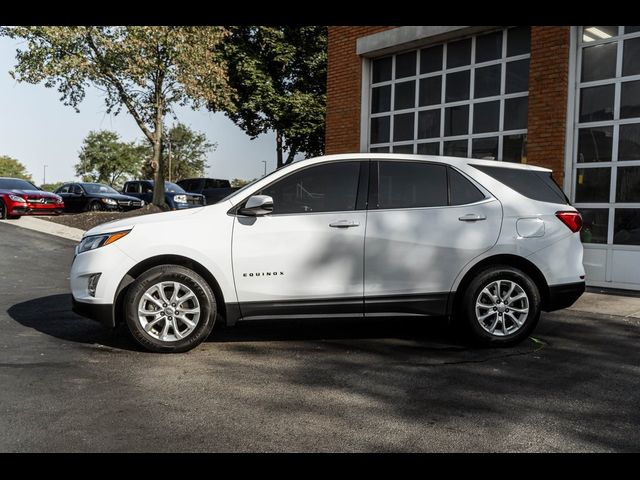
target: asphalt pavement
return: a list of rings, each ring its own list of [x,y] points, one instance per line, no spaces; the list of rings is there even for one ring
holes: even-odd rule
[[[640,450],[640,319],[567,311],[544,315],[532,338],[512,349],[475,349],[457,340],[442,319],[401,319],[250,322],[234,328],[215,328],[209,340],[187,354],[165,355],[143,352],[122,332],[113,333],[71,312],[68,276],[75,242],[4,223],[0,225],[0,452],[198,452],[203,451],[224,452],[514,452],[636,451]]]

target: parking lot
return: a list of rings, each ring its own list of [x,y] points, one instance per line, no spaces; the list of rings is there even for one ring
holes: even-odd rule
[[[533,337],[513,349],[474,349],[457,341],[441,318],[428,321],[401,319],[253,322],[231,329],[216,328],[207,342],[188,354],[161,355],[142,352],[124,333],[113,334],[71,312],[68,277],[75,242],[2,223],[0,231],[0,451],[155,451],[159,452],[218,451],[489,451],[512,452],[545,451],[633,451],[640,445],[640,320],[566,311],[544,315]]]

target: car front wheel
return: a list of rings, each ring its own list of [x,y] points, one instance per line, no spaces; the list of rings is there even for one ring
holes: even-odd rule
[[[205,340],[213,329],[217,313],[217,307],[214,294],[207,282],[195,272],[185,267],[174,265],[162,265],[149,270],[136,279],[129,289],[125,298],[125,318],[127,326],[133,337],[141,346],[153,352],[174,353],[184,352],[192,349]]]
[[[474,340],[480,344],[492,346],[512,346],[527,338],[535,327],[539,319],[541,299],[539,290],[534,281],[525,273],[519,269],[507,266],[495,266],[483,271],[473,279],[463,295],[461,319]]]

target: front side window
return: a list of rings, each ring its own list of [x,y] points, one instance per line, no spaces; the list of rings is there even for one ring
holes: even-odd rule
[[[288,214],[311,213],[355,210],[358,190],[358,181],[361,161],[347,161],[318,165],[295,172],[265,188],[257,194],[272,196],[274,205],[273,214]]]
[[[138,193],[138,184],[136,183],[129,183],[126,185],[125,192],[126,193]]]
[[[419,162],[387,162],[383,161],[378,163],[378,176],[379,180],[378,197],[378,208],[383,209],[445,206],[448,202],[447,197],[447,175],[446,166]]]

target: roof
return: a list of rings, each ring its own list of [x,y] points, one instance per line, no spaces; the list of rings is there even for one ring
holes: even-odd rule
[[[390,153],[350,153],[348,154],[340,154],[328,155],[301,160],[294,162],[297,163],[316,161],[321,159],[326,160],[346,160],[350,159],[355,160],[363,159],[382,160],[419,160],[450,164],[454,166],[469,165],[489,166],[525,170],[529,170],[551,172],[549,169],[532,165],[490,160],[444,156]]]

